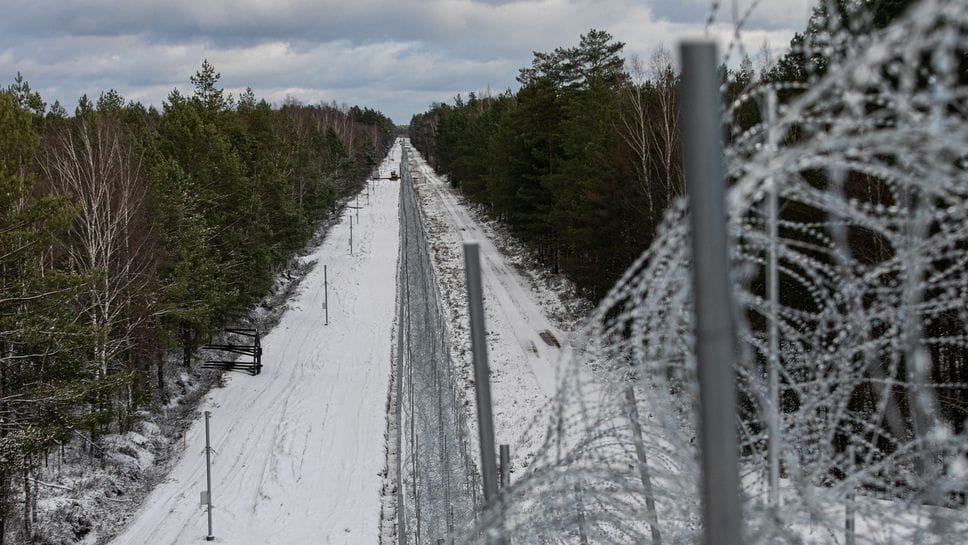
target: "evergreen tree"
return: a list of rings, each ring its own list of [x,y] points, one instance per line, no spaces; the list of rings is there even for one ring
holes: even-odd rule
[[[223,111],[228,108],[228,103],[224,96],[222,88],[217,87],[218,82],[221,77],[220,73],[216,72],[214,66],[205,59],[200,68],[190,79],[195,91],[192,99],[202,112],[207,114],[211,114]]]
[[[45,103],[21,76],[0,91],[0,542],[15,534],[10,524],[16,519],[18,543],[34,540],[35,484],[38,463],[53,447],[81,439],[91,453],[104,433],[129,430],[132,418],[150,396],[151,383],[157,384],[158,399],[165,401],[165,351],[179,349],[186,365],[201,342],[239,318],[270,289],[273,273],[282,270],[337,202],[357,189],[391,143],[394,129],[389,119],[373,109],[288,104],[276,110],[248,89],[235,104],[218,85],[220,76],[207,60],[192,78],[193,94],[187,98],[173,89],[162,111],[125,100],[115,89],[99,94],[96,103],[83,94],[72,118],[57,101],[47,112]]]

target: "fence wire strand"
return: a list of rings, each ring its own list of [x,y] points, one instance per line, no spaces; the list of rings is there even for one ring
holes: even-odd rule
[[[836,23],[820,42],[805,44],[805,56],[821,47],[833,61],[809,78],[810,84],[756,83],[725,109],[727,200],[739,330],[737,435],[739,440],[745,544],[947,544],[963,542],[968,532],[968,444],[965,427],[968,405],[968,90],[968,1],[925,0],[888,28],[857,35],[856,25]],[[461,412],[450,401],[436,408],[433,386],[454,398],[450,361],[426,369],[428,346],[412,346],[414,415],[421,452],[412,478],[421,503],[421,543],[434,543],[431,534],[455,543],[579,544],[700,543],[702,528],[695,415],[698,392],[695,368],[687,204],[680,201],[669,210],[654,243],[625,274],[572,342],[579,350],[561,371],[559,389],[526,433],[544,438],[536,456],[492,507],[473,517],[474,470],[461,436]],[[778,93],[774,123],[743,127],[738,121],[744,108],[762,109],[766,94]],[[422,316],[429,315],[445,330],[439,311],[411,306],[411,327],[447,352]],[[433,283],[426,250],[412,249],[411,281]],[[450,475],[448,500],[460,513],[453,534],[444,530],[443,474]],[[772,253],[780,285],[777,299],[771,302],[766,285]],[[770,443],[779,465],[779,480],[770,479]],[[780,212],[771,217],[765,202],[775,192]],[[404,188],[404,201],[416,211],[412,195]],[[420,228],[408,227],[423,244]],[[779,383],[771,388],[771,365]],[[446,415],[447,429],[434,426]]]

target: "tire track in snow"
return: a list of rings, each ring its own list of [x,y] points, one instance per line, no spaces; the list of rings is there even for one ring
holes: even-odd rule
[[[329,237],[307,258],[317,260],[278,326],[263,339],[265,370],[257,377],[233,376],[225,388],[213,390],[199,409],[212,411],[212,445],[219,454],[213,460],[214,532],[219,542],[246,545],[313,543],[375,544],[379,533],[381,473],[384,467],[385,398],[390,370],[390,345],[395,296],[395,265],[398,253],[397,182],[376,181],[370,191],[370,206],[361,198],[358,224],[354,213],[354,255],[348,255],[349,218],[333,226]],[[204,488],[203,424],[196,422],[186,434],[187,449],[114,543],[118,545],[184,545],[205,539],[205,512],[197,506],[198,492]],[[330,289],[330,326],[324,326],[322,303],[322,265],[328,265]],[[384,177],[399,157],[399,146],[392,151],[397,159],[386,163]]]

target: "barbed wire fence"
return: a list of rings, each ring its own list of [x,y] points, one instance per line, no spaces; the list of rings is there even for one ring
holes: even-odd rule
[[[968,356],[968,77],[968,1],[925,0],[885,30],[858,35],[850,22],[830,16],[821,40],[803,44],[805,58],[821,50],[831,61],[804,84],[752,84],[733,104],[724,104],[726,199],[739,353],[722,357],[735,365],[738,411],[736,417],[743,538],[746,544],[952,544],[968,536]],[[625,274],[593,314],[573,345],[586,347],[565,364],[557,393],[526,433],[545,438],[535,457],[493,505],[481,506],[471,493],[478,485],[466,445],[450,467],[466,471],[462,499],[452,484],[449,501],[461,500],[468,525],[440,535],[449,543],[662,544],[701,543],[703,525],[700,484],[697,362],[687,204],[679,201],[668,211],[654,243]],[[417,468],[415,494],[429,503],[434,492],[419,485],[441,481]],[[762,123],[744,129],[736,118],[750,106],[761,112]],[[443,524],[428,520],[436,508],[426,509],[423,527]],[[443,374],[435,384],[454,394]],[[414,542],[432,544],[427,533]],[[454,430],[462,430],[457,409]]]
[[[479,479],[468,442],[466,416],[462,409],[448,344],[448,327],[441,304],[409,166],[408,149],[404,146],[400,168],[401,178],[400,208],[401,234],[399,311],[402,346],[397,356],[398,379],[400,383],[400,419],[398,430],[407,439],[400,441],[402,448],[399,489],[402,493],[405,528],[398,537],[399,543],[452,543],[457,533],[473,523],[478,509]]]

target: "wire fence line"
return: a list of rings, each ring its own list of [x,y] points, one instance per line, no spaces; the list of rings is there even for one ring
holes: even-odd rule
[[[408,148],[404,145],[400,171],[401,175],[400,194],[401,247],[399,267],[399,285],[400,347],[397,355],[398,385],[398,429],[402,470],[399,474],[398,490],[401,494],[404,530],[398,534],[399,543],[425,544],[452,543],[456,535],[474,522],[478,504],[479,479],[467,439],[467,425],[461,405],[448,344],[448,327],[442,307],[409,165]]]
[[[844,24],[844,33],[826,33],[820,46],[841,56],[807,88],[754,85],[724,112],[724,124],[729,134],[724,163],[739,350],[723,362],[735,361],[739,414],[736,415],[741,485],[739,491],[745,544],[939,544],[962,543],[968,533],[968,86],[963,74],[968,45],[968,1],[924,0],[908,15],[883,31],[858,41]],[[583,347],[561,372],[557,393],[528,432],[545,438],[536,456],[495,504],[442,533],[446,514],[429,508],[415,518],[452,543],[700,543],[702,525],[696,415],[698,394],[686,202],[676,203],[667,214],[655,242],[627,272],[593,314],[574,345]],[[478,488],[466,447],[445,474],[460,466],[466,485],[461,496],[454,479],[434,496],[420,484],[441,483],[443,475],[423,475],[432,463],[418,447],[439,457],[441,449],[424,442],[437,437],[441,445],[459,445],[461,415],[455,405],[453,435],[427,421],[410,440],[411,460],[428,460],[426,466],[415,465],[413,501],[428,506],[447,492],[467,513],[479,505],[472,493]],[[409,403],[455,393],[445,374],[416,374]],[[763,122],[750,129],[735,122],[744,106],[763,110]],[[406,269],[412,278],[433,279],[416,248]],[[414,424],[433,416],[429,403],[417,408]],[[438,394],[427,394],[423,386],[437,385]]]
[[[941,544],[962,542],[968,530],[968,442],[964,428],[968,409],[968,161],[968,92],[963,71],[968,52],[968,6],[964,0],[927,0],[886,30],[859,41],[846,23],[815,48],[839,57],[807,87],[753,85],[737,102],[725,106],[727,202],[740,348],[735,364],[739,409],[736,419],[745,543]],[[669,211],[658,238],[598,307],[576,345],[590,347],[571,361],[544,423],[530,433],[545,433],[545,448],[505,493],[503,505],[484,514],[477,528],[461,536],[458,543],[482,543],[493,530],[518,543],[700,543],[702,529],[696,420],[698,395],[687,206],[680,202]],[[751,129],[736,121],[750,107],[764,110],[763,122]],[[606,370],[595,377],[587,371],[592,366]]]

